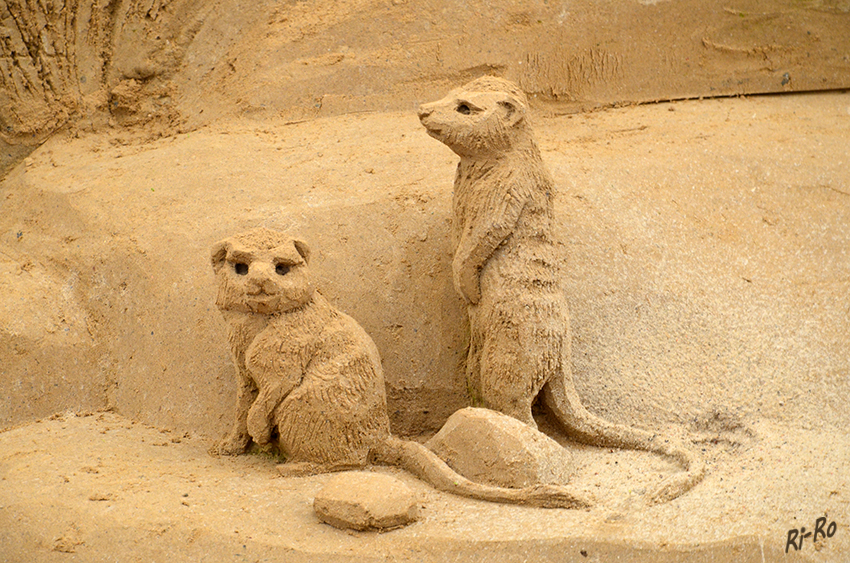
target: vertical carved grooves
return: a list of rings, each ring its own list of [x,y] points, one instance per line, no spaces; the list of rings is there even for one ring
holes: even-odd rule
[[[77,28],[78,0],[67,0],[64,12],[65,18],[65,31],[66,45],[71,47],[66,49],[66,59],[72,79],[71,82],[74,88],[76,97],[81,96],[81,93],[77,68],[77,56],[76,52]]]
[[[9,61],[10,68],[8,75],[4,72],[2,78],[6,87],[8,80],[11,80],[16,97],[24,97],[27,91],[36,92],[41,91],[40,82],[34,64],[38,51],[37,46],[32,39],[34,25],[28,21],[26,10],[21,9],[20,3],[16,0],[8,0],[6,7],[12,23],[16,24],[17,34],[12,29],[4,30],[3,37],[3,51],[4,59]]]
[[[114,46],[113,42],[116,29],[116,21],[118,17],[121,0],[92,0],[91,14],[86,35],[86,42],[97,54],[100,64],[100,81],[105,84],[111,64],[112,54]]]
[[[0,105],[0,134],[9,137],[47,132],[63,124],[79,106],[82,92],[78,74],[78,30],[84,33],[84,48],[93,52],[103,73],[99,79],[105,83],[111,63],[116,26],[122,17],[126,0],[84,0],[82,7],[80,0],[7,0],[0,4],[0,97],[9,101]],[[87,14],[80,10],[88,7],[85,2],[90,2],[91,14],[87,21],[79,19]],[[157,11],[162,2],[156,2]]]
[[[577,100],[583,92],[598,83],[617,79],[621,74],[622,60],[616,55],[595,49],[572,54],[560,48],[551,54],[542,51],[527,54],[523,66],[523,72],[519,82],[524,91],[557,99]]]
[[[122,62],[114,60],[122,41],[133,41],[131,48],[121,51],[125,57],[134,50],[150,52],[158,75],[176,69],[186,46],[193,40],[216,3],[190,0],[4,0],[0,2],[0,138],[10,143],[32,144],[69,120],[84,105],[83,96],[100,88],[109,92],[122,77],[117,75]],[[157,37],[157,42],[144,43],[144,33]],[[167,10],[176,12],[173,18],[165,20],[160,16]]]
[[[109,74],[112,64],[112,54],[114,50],[115,38],[118,32],[120,13],[126,13],[126,9],[121,9],[125,0],[108,0],[103,8],[98,10],[102,14],[98,14],[99,31],[103,37],[102,41],[98,43],[102,67],[101,80],[105,85],[109,79]],[[97,4],[95,4],[96,9],[101,7]]]
[[[8,109],[1,110],[0,117],[4,124],[4,133],[34,133],[38,130],[62,122],[74,108],[80,94],[76,79],[74,46],[77,0],[7,0],[5,13],[0,13],[5,25],[0,35],[3,65],[0,83],[11,98]]]

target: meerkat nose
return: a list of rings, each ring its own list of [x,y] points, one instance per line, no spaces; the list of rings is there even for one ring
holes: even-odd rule
[[[426,105],[421,105],[418,109],[418,116],[420,120],[425,118],[429,116],[433,111],[433,108],[429,107]]]

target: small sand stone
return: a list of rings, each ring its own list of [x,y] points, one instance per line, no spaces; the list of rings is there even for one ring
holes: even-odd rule
[[[418,518],[418,500],[412,490],[400,480],[384,474],[365,472],[345,472],[334,476],[315,497],[314,509],[320,521],[338,528],[360,530],[397,528],[413,522]]]
[[[574,464],[568,451],[546,435],[513,418],[492,410],[468,407],[455,412],[441,429],[426,445],[456,471],[472,481],[510,488],[520,488],[540,484],[566,484],[574,470]]]

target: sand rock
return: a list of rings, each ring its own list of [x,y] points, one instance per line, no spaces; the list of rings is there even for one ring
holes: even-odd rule
[[[444,426],[426,445],[456,471],[472,481],[513,488],[527,487],[536,484],[565,484],[575,468],[568,451],[546,435],[509,416],[486,409],[469,407],[459,410],[451,416]]]
[[[415,521],[418,517],[418,502],[416,496],[410,488],[398,479],[384,474],[364,472],[345,472],[334,476],[316,496],[314,502],[314,509],[320,521],[338,528],[349,528],[358,530],[394,528],[404,526]]]

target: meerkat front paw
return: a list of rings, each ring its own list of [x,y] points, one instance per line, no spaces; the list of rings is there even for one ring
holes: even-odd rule
[[[251,438],[246,434],[230,434],[211,447],[209,453],[214,456],[229,455],[238,455],[244,453],[247,449],[250,443]]]
[[[468,302],[472,304],[477,304],[480,299],[480,293],[479,276],[477,270],[473,268],[465,267],[460,264],[453,264],[455,290]]]
[[[265,412],[256,403],[250,410],[247,417],[247,421],[248,431],[251,437],[257,444],[262,445],[268,444],[271,440],[271,423],[268,414]]]

